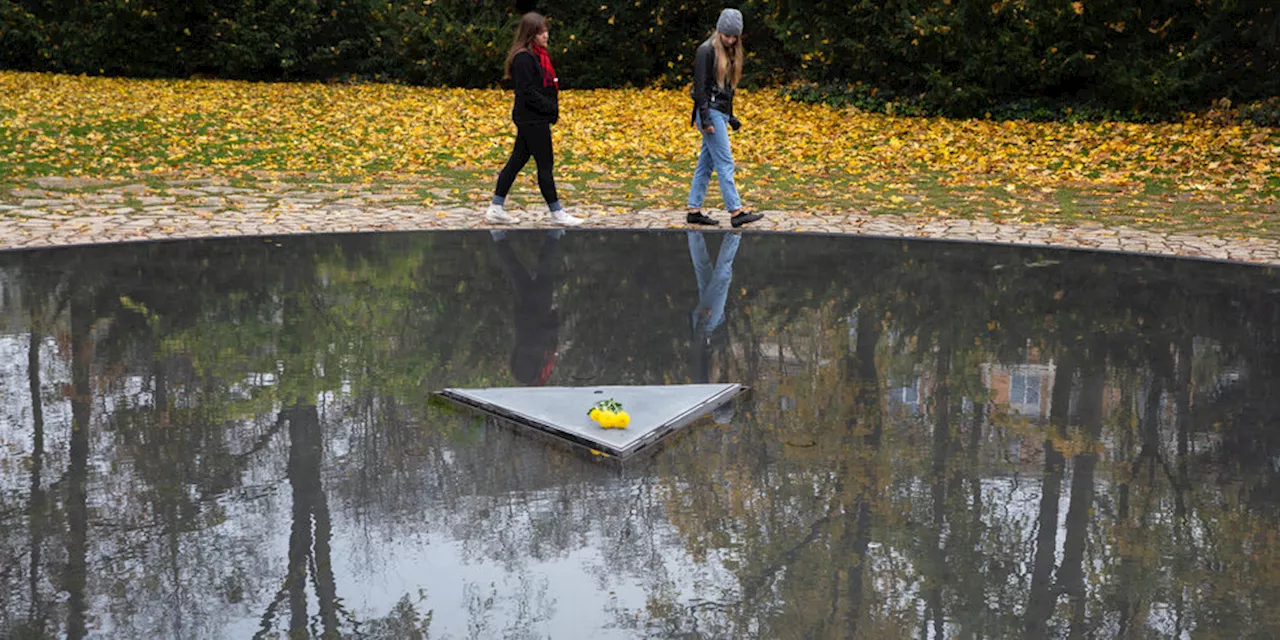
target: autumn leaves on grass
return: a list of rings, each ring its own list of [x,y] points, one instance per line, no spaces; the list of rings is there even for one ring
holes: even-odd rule
[[[345,85],[186,80],[134,80],[0,71],[0,173],[19,180],[49,175],[130,176],[155,171],[199,173],[249,171],[305,173],[343,179],[404,175],[433,176],[448,170],[496,171],[510,149],[509,94],[499,90],[436,89],[382,84]],[[1274,178],[1280,167],[1280,134],[1272,128],[1216,125],[1193,118],[1170,124],[1006,122],[895,117],[785,101],[770,89],[740,93],[736,110],[748,125],[734,139],[734,155],[756,202],[774,188],[798,206],[822,206],[871,188],[885,210],[909,212],[922,208],[909,192],[892,201],[879,185],[924,183],[951,194],[992,192],[1004,199],[1049,195],[1059,189],[1093,189],[1136,193],[1156,191],[1165,199],[1273,209],[1280,186]],[[637,202],[657,186],[660,201],[685,190],[697,133],[688,126],[688,95],[679,89],[564,91],[561,111],[589,115],[563,118],[556,130],[557,172],[568,181],[596,175],[614,184],[633,185]]]

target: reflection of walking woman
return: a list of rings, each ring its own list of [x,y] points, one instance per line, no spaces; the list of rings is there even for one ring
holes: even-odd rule
[[[556,248],[565,231],[557,229],[548,231],[538,255],[536,266],[532,272],[526,269],[518,258],[502,230],[491,231],[499,258],[513,288],[514,296],[513,310],[515,333],[515,344],[511,354],[510,365],[512,374],[521,384],[541,386],[548,382],[556,361],[560,321],[554,304]]]
[[[714,34],[697,49],[694,66],[694,79],[691,91],[694,104],[692,122],[702,133],[701,150],[692,180],[688,202],[687,222],[692,224],[715,225],[720,223],[703,213],[701,209],[713,170],[718,175],[721,194],[726,208],[730,212],[732,226],[737,227],[758,220],[763,216],[742,207],[734,181],[734,162],[729,141],[729,127],[736,131],[742,126],[733,113],[733,96],[741,77],[745,54],[740,41],[743,25],[742,13],[734,9],[723,9]]]
[[[712,262],[703,232],[688,232],[688,245],[698,287],[698,304],[691,316],[692,327],[696,339],[701,342],[710,343],[710,337],[724,322],[725,307],[732,278],[733,263],[741,240],[740,233],[724,234],[716,259]]]
[[[513,150],[498,178],[494,196],[485,216],[489,223],[510,224],[518,223],[519,219],[504,210],[504,202],[517,175],[531,157],[536,161],[539,188],[551,212],[551,219],[555,224],[571,226],[581,224],[582,220],[567,213],[558,199],[553,173],[554,159],[551,128],[558,120],[558,80],[546,47],[549,37],[547,20],[535,11],[523,14],[507,57],[504,78],[512,80],[514,85],[514,103],[511,118],[518,130]]]
[[[693,382],[701,384],[717,381],[720,375],[713,371],[713,337],[719,328],[725,325],[725,307],[732,280],[733,263],[739,248],[741,237],[740,233],[722,234],[722,241],[713,263],[703,233],[691,231],[687,235],[690,254],[698,287],[698,303],[691,315],[693,339]],[[731,402],[714,409],[713,418],[717,423],[725,424],[731,421],[735,409]]]

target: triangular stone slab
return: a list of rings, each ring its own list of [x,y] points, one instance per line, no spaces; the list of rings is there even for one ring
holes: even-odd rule
[[[630,457],[726,403],[746,389],[740,384],[691,384],[674,385],[575,387],[525,387],[470,389],[449,388],[441,392],[443,396],[461,404],[590,448],[597,452],[620,458]],[[618,401],[632,418],[626,429],[603,429],[589,418],[588,411],[596,402],[610,398]]]

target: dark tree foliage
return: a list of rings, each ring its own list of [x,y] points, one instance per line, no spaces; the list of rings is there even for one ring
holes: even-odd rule
[[[1180,0],[1132,2],[1117,0],[909,0],[827,3],[808,0],[744,0],[736,4],[745,14],[749,84],[808,83],[796,97],[898,105],[926,112],[965,116],[1012,109],[1025,115],[1059,117],[1072,106],[1125,114],[1159,114],[1203,106],[1219,98],[1246,101],[1280,95],[1280,16],[1270,0]],[[689,79],[693,50],[709,33],[724,3],[703,0],[632,2],[449,0],[195,0],[180,3],[157,0],[0,0],[0,68],[147,77],[205,76],[256,79],[379,80],[438,86],[491,87],[500,81],[502,64],[519,12],[536,9],[551,19],[553,53],[565,88],[684,85]]]

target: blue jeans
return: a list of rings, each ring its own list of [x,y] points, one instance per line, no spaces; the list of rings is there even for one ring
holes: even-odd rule
[[[713,169],[718,176],[721,195],[726,208],[730,213],[741,208],[741,203],[734,181],[734,162],[729,140],[728,115],[714,109],[710,111],[714,133],[705,133],[699,116],[694,117],[702,138],[701,150],[693,176],[687,205],[693,209],[701,208],[708,188]]]
[[[687,232],[688,244],[698,286],[699,300],[691,318],[694,331],[710,334],[724,322],[724,310],[731,283],[733,262],[741,240],[740,234],[736,233],[725,234],[718,252],[717,258],[713,264],[708,251],[703,233],[699,232]]]

